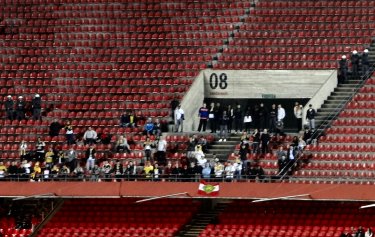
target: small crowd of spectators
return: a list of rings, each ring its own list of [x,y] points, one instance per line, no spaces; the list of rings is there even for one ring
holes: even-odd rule
[[[15,101],[14,101],[12,96],[8,95],[4,103],[5,110],[7,119],[12,120],[16,119],[17,120],[23,120],[32,117],[33,120],[41,120],[42,100],[39,94],[35,94],[31,102],[31,103],[26,102],[23,96],[18,96],[17,100]]]

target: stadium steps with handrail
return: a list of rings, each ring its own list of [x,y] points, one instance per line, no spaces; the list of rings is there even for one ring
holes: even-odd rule
[[[207,211],[206,209],[203,209],[192,218],[190,222],[186,226],[185,224],[185,228],[181,230],[177,235],[176,233],[176,237],[196,237],[205,229],[207,225],[212,224],[217,220],[219,214],[224,211],[229,204],[230,203],[223,202],[219,202],[214,206],[212,210]]]

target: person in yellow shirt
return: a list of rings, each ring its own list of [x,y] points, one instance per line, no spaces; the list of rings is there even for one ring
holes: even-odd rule
[[[152,176],[154,168],[151,163],[150,161],[147,161],[145,165],[143,170],[145,175],[146,179],[150,179]]]
[[[33,171],[31,174],[31,179],[36,180],[38,179],[41,173],[41,169],[40,164],[39,162],[36,162],[34,166]]]
[[[49,148],[45,155],[45,161],[46,167],[52,167],[53,163],[53,158],[55,155],[52,148]]]
[[[0,179],[4,179],[5,177],[6,171],[7,173],[7,168],[1,160],[0,165]]]

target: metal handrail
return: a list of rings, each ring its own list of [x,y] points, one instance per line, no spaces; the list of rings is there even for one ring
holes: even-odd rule
[[[374,72],[375,70],[375,63],[373,63],[370,67],[368,71],[361,77],[360,76],[361,82],[354,88],[353,89],[352,94],[346,99],[337,105],[327,117],[327,119],[323,121],[317,129],[313,132],[311,141],[312,140],[318,138],[322,135],[325,130],[331,123],[334,119],[336,119],[339,114],[343,109],[353,98],[361,88],[365,85],[367,81]]]

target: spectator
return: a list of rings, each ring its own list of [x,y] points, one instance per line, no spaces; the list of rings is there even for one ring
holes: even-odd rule
[[[204,136],[200,136],[198,142],[196,143],[202,147],[202,151],[205,153],[209,152],[208,151],[208,144],[207,140]]]
[[[7,168],[4,164],[3,161],[0,161],[0,181],[6,180],[5,179],[7,172]]]
[[[115,148],[117,153],[121,152],[125,152],[126,151],[129,155],[130,153],[130,147],[128,143],[126,138],[123,136],[119,136],[118,140],[116,142]]]
[[[251,128],[252,118],[250,111],[247,111],[245,114],[243,121],[244,126],[245,128],[245,132],[250,133]]]
[[[38,137],[36,144],[36,160],[40,162],[43,162],[45,157],[45,148],[46,144],[45,143],[41,138],[42,137]]]
[[[158,163],[158,164],[165,165],[166,165],[166,156],[167,146],[167,142],[164,138],[160,138],[158,143],[156,155],[156,159]]]
[[[278,105],[277,116],[277,120],[283,122],[284,119],[286,115],[285,113],[285,109],[283,108],[281,104]]]
[[[111,175],[112,177],[113,168],[111,163],[106,160],[103,162],[103,166],[102,169],[104,173],[104,181],[109,182],[110,182],[112,178]]]
[[[261,129],[261,130],[265,128],[266,128],[266,123],[268,115],[268,112],[264,106],[263,102],[262,104],[261,102],[259,108],[258,112],[259,124],[259,129]]]
[[[220,119],[222,116],[223,111],[221,106],[220,103],[216,103],[216,105],[215,105],[213,113],[214,113],[215,132],[215,134],[218,129],[219,129],[219,125]]]
[[[281,145],[276,152],[276,156],[278,160],[281,160],[283,156],[285,157],[287,156],[287,152],[285,151],[283,146]]]
[[[24,101],[22,96],[19,96],[17,101],[16,104],[16,118],[17,120],[21,120],[25,119],[25,105],[26,107],[25,101]]]
[[[14,102],[11,95],[8,95],[7,98],[6,102],[5,100],[5,105],[6,117],[7,119],[12,120],[14,119]]]
[[[260,137],[261,143],[261,148],[262,154],[265,154],[269,152],[269,147],[268,149],[269,143],[271,138],[267,130],[268,129],[264,129]]]
[[[147,137],[145,142],[143,144],[145,157],[146,161],[152,161],[152,148],[156,147],[155,146],[154,144],[150,139],[150,137]]]
[[[210,164],[208,163],[206,163],[204,168],[202,170],[202,175],[203,179],[206,179],[207,180],[211,178],[211,174],[212,170]]]
[[[152,177],[152,175],[154,168],[150,161],[146,161],[146,164],[144,165],[143,172],[145,176],[146,179],[151,179]]]
[[[171,173],[171,177],[174,179],[172,180],[178,181],[183,172],[183,170],[178,161],[177,160],[172,168]]]
[[[301,104],[300,106],[298,102],[296,102],[294,108],[294,115],[296,119],[297,131],[298,132],[300,132],[302,129],[302,119],[303,107]]]
[[[226,142],[228,133],[228,126],[229,118],[226,111],[223,111],[223,112],[219,119],[220,129],[220,137],[219,142],[223,142],[222,141]]]
[[[47,168],[52,168],[54,161],[55,154],[51,146],[45,154],[45,164]]]
[[[13,160],[8,168],[8,176],[11,181],[15,181],[18,176],[18,172],[19,166],[18,168],[17,162],[14,161]]]
[[[41,98],[39,94],[35,94],[34,99],[33,97],[32,103],[33,119],[36,120],[40,120],[42,119],[41,114],[42,102]]]
[[[215,116],[215,112],[214,114],[215,108],[215,104],[213,103],[210,104],[209,113],[209,118],[211,133],[216,133],[216,129]]]
[[[75,170],[75,169],[77,165],[77,156],[78,156],[76,151],[75,151],[73,147],[70,147],[68,151],[65,153],[65,157],[66,163],[70,170]]]
[[[231,161],[228,161],[225,166],[225,170],[224,168],[226,182],[232,182],[234,177],[235,169],[235,167]]]
[[[361,68],[362,72],[362,76],[366,75],[366,74],[369,69],[370,62],[369,61],[369,50],[367,49],[366,48],[363,52],[361,59],[362,69]]]
[[[179,132],[179,131],[183,132],[183,122],[185,118],[184,119],[185,114],[184,116],[184,111],[181,107],[181,105],[178,105],[175,111],[175,132]]]
[[[201,131],[205,132],[206,130],[207,122],[209,118],[209,111],[206,105],[206,103],[203,103],[202,107],[199,110],[199,111],[198,115],[200,119],[198,128],[198,132],[202,132]]]
[[[73,127],[70,122],[71,121],[67,121],[65,125],[65,130],[66,138],[68,145],[72,145],[75,144],[75,137]]]
[[[312,140],[312,135],[313,135],[312,131],[308,128],[305,128],[303,136],[303,140],[307,143],[305,144],[310,144]]]
[[[258,130],[259,129],[254,129],[254,131],[252,135],[253,142],[252,145],[252,149],[254,154],[258,154],[260,152],[259,148],[260,144],[260,134]]]
[[[269,116],[269,131],[270,133],[274,133],[276,130],[277,115],[277,111],[276,104],[272,104],[271,111],[270,109]]]
[[[278,160],[278,169],[279,175],[283,175],[284,174],[287,172],[286,167],[288,163],[288,160],[286,158],[286,154],[284,157],[284,155],[279,159]]]
[[[36,162],[32,170],[33,170],[30,175],[31,181],[35,181],[39,180],[41,172],[40,162]]]
[[[241,140],[239,152],[240,158],[242,162],[246,162],[247,160],[247,156],[250,152],[250,147],[249,142],[244,139],[245,140]]]
[[[203,168],[206,167],[207,162],[203,167],[196,166],[195,162],[191,162],[190,165],[191,166],[187,169],[187,173],[188,175],[189,181],[197,182],[201,175]]]
[[[215,178],[217,181],[221,181],[223,179],[224,169],[224,165],[218,160],[220,159],[215,159],[214,172]]]
[[[365,232],[362,226],[359,226],[359,227],[355,235],[355,237],[365,237]]]
[[[171,118],[174,119],[175,119],[175,111],[179,104],[179,101],[178,101],[176,96],[174,96],[174,97],[170,104],[171,108]]]
[[[373,237],[374,236],[373,232],[371,228],[370,229],[369,227],[365,233],[365,237]]]
[[[173,169],[171,161],[168,161],[167,164],[164,169],[163,177],[168,178],[166,179],[170,178],[170,177],[172,173],[172,169]]]
[[[234,163],[233,162],[234,174],[234,178],[238,180],[240,180],[242,177],[243,162],[239,159],[237,157]]]
[[[81,166],[79,162],[78,163],[74,170],[73,171],[73,177],[77,179],[82,180],[84,177],[84,170],[82,166]]]
[[[124,172],[124,178],[129,181],[135,180],[134,179],[137,173],[136,171],[137,169],[136,165],[132,162],[134,161],[130,161],[125,165]]]
[[[55,120],[50,124],[49,129],[49,135],[52,137],[58,136],[62,127],[63,127],[58,121],[57,119],[53,119]]]
[[[96,143],[97,135],[96,131],[92,129],[91,125],[86,131],[83,136],[84,143],[85,145],[89,144],[91,145]]]
[[[130,116],[126,110],[121,116],[120,121],[120,127],[133,127],[130,121]]]
[[[234,110],[231,105],[228,105],[227,108],[227,114],[229,118],[228,125],[228,133],[230,134],[232,133],[234,114]]]
[[[120,182],[122,180],[123,176],[124,168],[123,170],[123,165],[120,160],[116,160],[116,162],[114,166],[113,172],[115,176],[115,180],[118,182]]]
[[[91,175],[90,180],[96,182],[101,180],[99,178],[101,170],[99,166],[96,164],[90,169],[90,173]]]
[[[158,163],[155,163],[154,166],[153,173],[152,171],[153,175],[153,180],[156,181],[160,181],[160,177],[162,174],[162,170],[160,168]]]
[[[300,136],[298,139],[298,149],[301,151],[305,148],[306,144],[307,143],[303,140],[303,136]]]
[[[345,83],[347,80],[348,63],[347,60],[346,55],[343,55],[341,58],[340,62],[339,60],[339,72],[338,70],[339,78],[339,83]]]
[[[352,72],[352,76],[355,78],[357,78],[359,74],[358,71],[360,59],[360,57],[357,51],[355,49],[352,53],[351,58]]]
[[[59,175],[60,178],[64,180],[67,180],[69,178],[70,172],[71,172],[69,168],[64,164],[60,170]]]
[[[234,110],[234,116],[235,132],[237,135],[237,132],[242,132],[242,121],[243,123],[242,112],[241,105],[239,104],[237,104],[236,108]]]
[[[189,142],[187,150],[187,158],[190,159],[194,158],[194,156],[195,148],[198,142],[197,136],[195,135],[194,135],[189,138]]]
[[[310,130],[314,130],[315,128],[315,120],[316,112],[314,108],[313,110],[312,104],[309,104],[309,108],[306,113],[306,118],[308,122],[309,128]]]
[[[197,162],[197,165],[203,168],[207,162],[207,159],[205,159],[205,155],[202,150],[202,147],[199,145],[197,145],[195,151],[195,158]]]
[[[162,132],[162,124],[161,124],[159,119],[155,119],[154,126],[153,131],[154,129],[153,133],[156,137],[160,137],[160,136]]]
[[[86,165],[86,170],[92,170],[94,168],[96,159],[96,151],[93,145],[91,144],[88,149],[87,149],[85,153]]]
[[[27,152],[27,144],[25,140],[22,140],[19,147],[19,154],[21,159],[22,159],[26,156]]]
[[[145,122],[143,134],[144,135],[148,136],[153,135],[154,131],[154,123],[153,123],[151,118],[148,118],[146,124]]]

